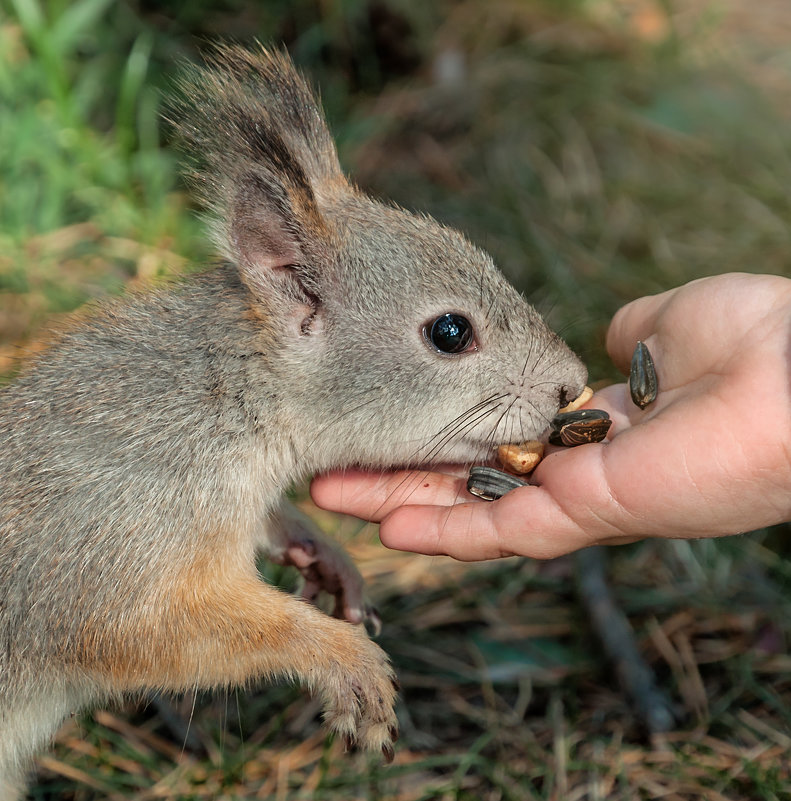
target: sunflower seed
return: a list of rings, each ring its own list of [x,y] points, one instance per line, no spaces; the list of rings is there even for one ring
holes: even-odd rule
[[[477,466],[470,469],[467,485],[468,492],[484,500],[491,501],[498,499],[511,490],[527,485],[527,482],[517,477],[494,468],[483,466]]]
[[[611,425],[611,419],[606,411],[598,409],[586,409],[569,412],[561,412],[552,419],[549,443],[555,445],[574,446],[591,442],[599,442],[604,439]]]
[[[633,401],[639,408],[643,409],[657,398],[658,382],[653,359],[644,342],[638,341],[631,360],[629,383],[630,394]]]
[[[611,419],[602,419],[600,418],[580,421],[564,425],[559,432],[559,437],[562,444],[566,446],[571,447],[583,444],[604,441],[612,423]]]

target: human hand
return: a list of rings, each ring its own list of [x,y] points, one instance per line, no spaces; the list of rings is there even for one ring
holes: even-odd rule
[[[586,406],[606,409],[614,420],[607,442],[551,451],[530,476],[531,485],[512,491],[492,504],[472,499],[465,489],[467,470],[379,473],[347,472],[316,477],[310,490],[317,505],[381,523],[380,540],[390,548],[476,560],[515,555],[549,559],[593,544],[626,542],[645,537],[692,538],[733,534],[788,520],[791,508],[791,280],[773,276],[727,274],[693,282],[661,294],[635,300],[615,314],[608,333],[607,348],[615,364],[626,373],[637,340],[644,341],[652,353],[659,378],[659,396],[643,411],[631,402],[626,384],[616,384],[596,393]]]

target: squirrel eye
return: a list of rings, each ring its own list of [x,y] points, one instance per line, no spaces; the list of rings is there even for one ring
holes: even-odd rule
[[[424,334],[437,351],[448,354],[459,354],[468,350],[474,341],[474,334],[472,325],[468,319],[458,314],[448,313],[437,318],[424,328]]]

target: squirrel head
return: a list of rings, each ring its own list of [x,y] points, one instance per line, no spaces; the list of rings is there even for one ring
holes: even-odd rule
[[[559,409],[581,393],[587,376],[584,366],[499,272],[488,255],[457,232],[426,217],[375,201],[350,184],[342,173],[333,141],[312,91],[285,54],[260,48],[253,52],[234,46],[219,46],[182,79],[182,99],[174,106],[173,121],[193,156],[192,182],[210,211],[214,237],[223,255],[237,266],[257,315],[273,343],[270,363],[284,382],[283,416],[289,421],[293,443],[304,457],[306,471],[348,465],[385,466],[488,459],[498,444],[540,438]]]

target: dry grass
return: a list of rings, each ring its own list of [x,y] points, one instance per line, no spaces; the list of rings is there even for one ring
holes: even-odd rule
[[[384,769],[361,755],[343,754],[340,743],[329,744],[316,722],[317,706],[290,688],[216,698],[186,699],[180,707],[194,744],[186,750],[153,710],[142,708],[125,716],[100,711],[90,722],[71,724],[61,735],[56,753],[40,762],[51,793],[62,776],[78,798],[441,799],[735,799],[783,798],[791,786],[789,765],[791,676],[782,606],[769,607],[765,598],[780,589],[771,570],[761,575],[763,597],[749,597],[750,577],[733,570],[722,587],[708,575],[692,576],[708,555],[675,554],[665,545],[648,544],[619,554],[613,570],[631,577],[614,585],[637,630],[642,651],[672,696],[681,722],[677,731],[646,742],[599,652],[575,594],[571,559],[544,565],[518,560],[468,567],[447,560],[385,553],[361,531],[351,549],[386,617],[382,644],[393,657],[403,687],[401,707],[402,740],[393,765]],[[743,539],[740,544],[752,566],[769,556],[757,541]]]

